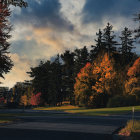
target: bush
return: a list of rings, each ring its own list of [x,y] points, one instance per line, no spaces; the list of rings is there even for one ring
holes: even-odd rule
[[[133,95],[135,95],[138,103],[139,101],[140,103],[140,87],[136,87],[134,88],[133,88],[130,94]]]
[[[123,96],[120,95],[110,98],[107,104],[107,107],[118,107],[129,106],[138,105],[138,103],[136,99],[136,96],[134,95],[132,95],[125,96],[121,95]]]

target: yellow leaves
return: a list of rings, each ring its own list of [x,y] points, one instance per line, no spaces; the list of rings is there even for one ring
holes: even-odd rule
[[[23,95],[22,97],[21,95],[20,104],[21,105],[27,106],[28,102],[28,100],[27,95]]]
[[[116,77],[116,73],[114,69],[113,60],[109,58],[108,54],[106,53],[102,59],[103,60],[99,63],[95,63],[93,71],[93,75],[96,75],[93,77],[96,77],[96,84],[91,88],[94,90],[98,93],[102,93],[105,91],[103,90],[107,90],[111,89],[107,87],[110,87],[108,86],[112,81],[113,83],[113,79]]]
[[[127,75],[130,77],[140,75],[140,56],[134,63],[132,67],[129,68]]]
[[[80,71],[77,76],[75,85],[74,86],[74,90],[75,100],[77,104],[81,104],[82,103],[86,100],[88,96],[87,95],[89,94],[91,87],[91,83],[92,85],[91,80],[93,75],[92,72],[93,66],[89,63],[87,63]]]
[[[131,94],[135,91],[135,89],[140,87],[140,56],[134,63],[132,67],[130,67],[127,73],[127,74],[129,77],[128,81],[126,81],[125,85],[125,89],[126,93]]]

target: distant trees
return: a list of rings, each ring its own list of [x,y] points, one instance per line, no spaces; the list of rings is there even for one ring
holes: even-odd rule
[[[32,101],[38,93],[41,93],[40,98],[42,102],[47,104],[56,106],[57,105],[61,105],[63,101],[70,101],[71,104],[74,104],[89,107],[106,107],[108,100],[113,99],[110,103],[111,105],[115,99],[115,101],[121,98],[124,98],[126,93],[128,93],[125,88],[131,89],[132,85],[137,82],[138,87],[139,87],[138,83],[139,79],[134,76],[130,76],[130,72],[132,68],[129,68],[137,56],[133,53],[132,49],[135,48],[133,44],[134,40],[132,36],[132,31],[125,27],[121,34],[120,38],[121,42],[119,44],[115,39],[115,35],[113,31],[113,27],[109,22],[102,32],[101,28],[97,34],[96,32],[97,39],[95,40],[96,44],[91,46],[90,52],[86,46],[80,49],[75,49],[74,51],[66,50],[63,54],[57,55],[54,61],[49,61],[43,62],[41,61],[39,65],[31,69],[28,73],[32,79],[32,84],[34,91],[34,96],[31,97]],[[138,67],[139,61],[137,60],[132,67],[133,67],[133,74],[135,71],[134,67]],[[124,102],[130,100],[129,96]],[[129,69],[127,75],[126,73],[127,69]],[[116,47],[120,44],[120,48]]]
[[[33,89],[30,83],[28,82],[20,82],[16,83],[12,89],[12,94],[10,91],[11,95],[11,98],[10,96],[11,100],[10,102],[16,105],[16,106],[21,105],[21,104],[27,106],[25,105],[30,105],[30,99],[32,95],[33,91]]]
[[[23,105],[24,107],[27,106],[28,102],[27,95],[26,94],[22,96],[21,95],[20,101],[20,105]]]
[[[33,106],[37,106],[41,104],[41,93],[36,93],[38,94],[32,94],[30,101],[30,104]]]

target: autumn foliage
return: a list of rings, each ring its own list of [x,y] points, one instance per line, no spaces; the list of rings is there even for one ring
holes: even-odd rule
[[[20,104],[20,105],[27,106],[28,102],[28,100],[27,95],[23,95],[22,97],[21,95]]]
[[[99,62],[95,62],[94,65],[93,74],[95,78],[96,76],[96,84],[91,88],[94,90],[98,93],[105,93],[107,92],[111,94],[109,91],[111,90],[111,86],[113,83],[114,78],[115,80],[116,73],[113,66],[114,64],[113,65],[113,60],[109,58],[109,56],[106,52],[100,63]]]
[[[136,94],[140,93],[140,56],[134,63],[132,67],[130,67],[127,74],[128,78],[128,80],[127,80],[125,85],[126,93],[131,94]]]
[[[41,93],[37,93],[36,95],[32,94],[30,101],[30,103],[32,106],[36,106],[40,104],[41,102]]]
[[[77,75],[76,82],[74,86],[74,92],[76,104],[80,105],[84,105],[88,106],[88,102],[90,97],[92,93],[91,94],[92,89],[93,79],[92,75],[93,76],[92,72],[93,66],[92,67],[91,63],[87,63],[85,67],[83,67]]]
[[[0,103],[3,103],[5,101],[4,97],[1,97],[0,99]]]
[[[129,68],[127,75],[130,77],[140,77],[140,56],[134,63],[132,67]]]
[[[115,83],[116,73],[114,67],[114,61],[106,52],[103,56],[96,60],[93,64],[87,63],[85,67],[81,69],[80,73],[77,75],[76,82],[74,87],[75,99],[77,104],[81,104],[90,107],[102,107],[106,106],[107,101],[109,96],[111,96],[112,95],[115,88]]]

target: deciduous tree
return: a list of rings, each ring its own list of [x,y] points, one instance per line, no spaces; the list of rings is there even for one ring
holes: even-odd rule
[[[140,56],[134,63],[132,67],[130,67],[127,74],[128,78],[128,81],[127,79],[125,86],[127,95],[128,94],[133,94],[135,90],[139,91],[140,93]]]
[[[90,103],[89,101],[92,95],[92,87],[94,84],[94,80],[92,72],[93,66],[92,67],[91,63],[87,63],[80,71],[77,76],[76,78],[76,82],[74,86],[74,89],[75,101],[77,105],[83,105],[88,107],[89,105],[90,107]]]

